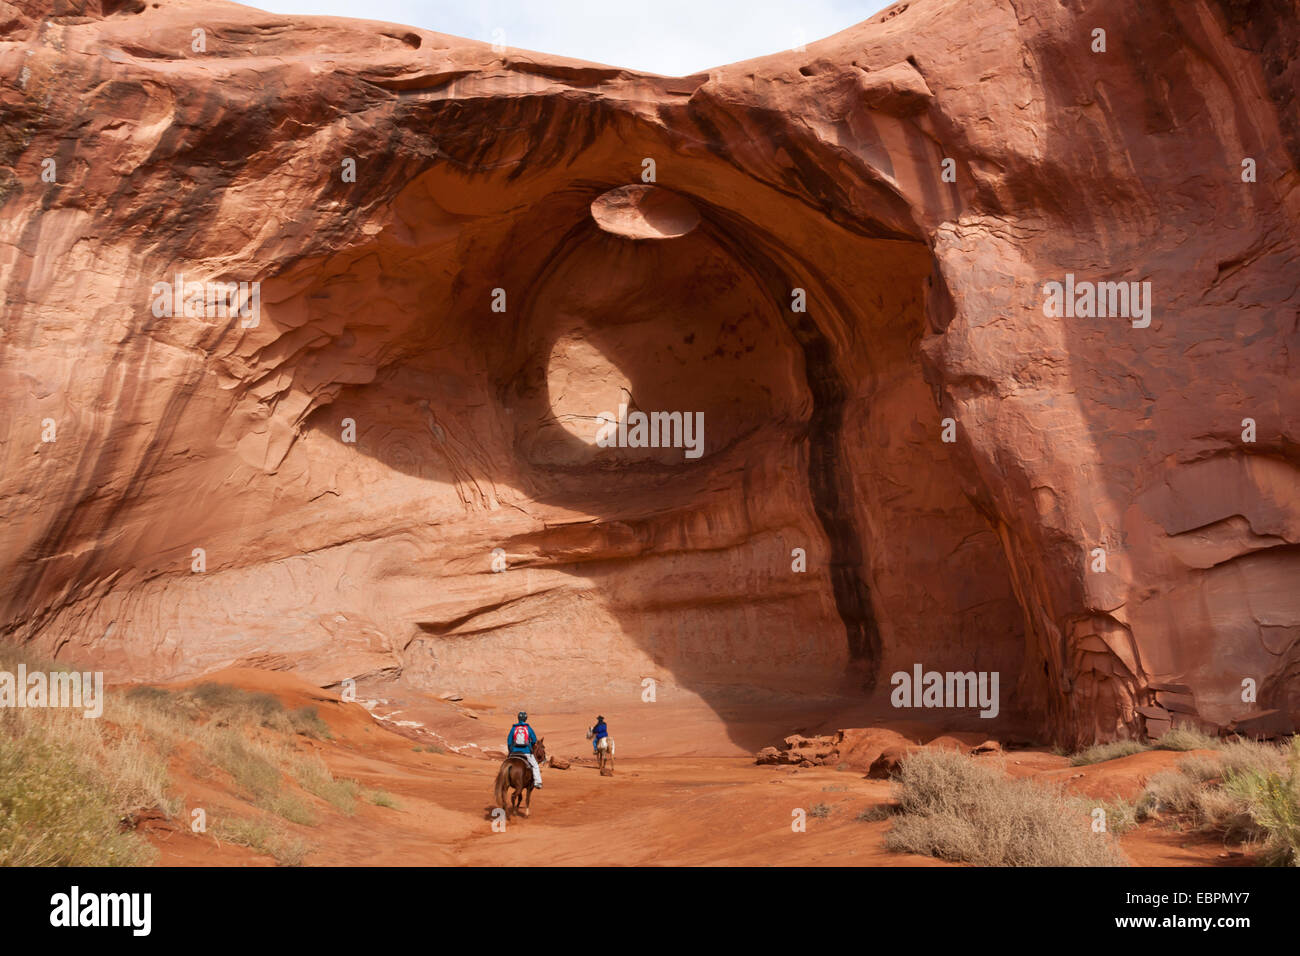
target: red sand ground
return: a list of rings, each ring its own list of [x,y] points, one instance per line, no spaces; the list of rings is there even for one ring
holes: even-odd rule
[[[942,866],[941,860],[886,852],[881,843],[889,822],[857,822],[860,810],[890,801],[889,782],[865,779],[859,771],[761,766],[731,737],[768,732],[768,743],[798,729],[797,724],[768,717],[737,726],[735,714],[726,723],[707,707],[644,705],[641,711],[605,711],[620,752],[613,777],[601,777],[589,761],[566,770],[545,769],[545,789],[535,793],[531,818],[511,817],[504,832],[493,832],[490,815],[497,758],[415,751],[419,740],[475,741],[499,747],[514,713],[485,702],[430,701],[403,710],[395,720],[418,720],[425,726],[391,729],[359,704],[345,702],[288,674],[240,669],[204,678],[276,694],[287,707],[316,706],[333,731],[333,740],[299,742],[317,749],[336,777],[350,777],[395,796],[397,810],[361,802],[351,818],[313,797],[320,821],[314,828],[277,821],[312,846],[307,865],[805,865]],[[142,824],[161,852],[160,865],[274,865],[271,857],[188,830],[189,810],[198,806],[255,814],[222,785],[194,778],[182,752],[173,761],[173,783],[185,796],[185,811],[174,821],[151,819]],[[1059,781],[1090,796],[1135,795],[1149,776],[1171,767],[1183,754],[1155,751],[1085,767],[1069,767],[1067,759],[1035,749],[1006,753],[1007,771]],[[1123,836],[1122,847],[1134,865],[1239,865],[1249,860],[1212,837],[1175,831],[1148,823]],[[572,758],[590,753],[583,732],[593,714],[535,712],[529,716],[554,755]],[[807,819],[806,833],[791,831],[792,810],[821,803],[833,808],[829,817]]]

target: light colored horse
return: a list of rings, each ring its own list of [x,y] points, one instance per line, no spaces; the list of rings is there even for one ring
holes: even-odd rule
[[[596,754],[598,765],[601,775],[612,776],[615,747],[612,737],[607,736],[598,741]],[[589,730],[587,736],[588,741],[595,735]]]

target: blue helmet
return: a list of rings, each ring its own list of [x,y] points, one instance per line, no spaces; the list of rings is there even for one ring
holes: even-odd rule
[[[518,722],[523,723],[527,722],[528,717],[526,712],[520,711],[517,716],[518,718]]]

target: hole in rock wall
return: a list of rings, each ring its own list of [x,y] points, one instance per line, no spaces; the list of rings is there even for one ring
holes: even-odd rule
[[[596,198],[591,205],[591,216],[604,231],[632,239],[663,239],[680,237],[690,233],[700,222],[699,212],[685,197],[666,189],[646,184],[630,184],[612,189]]]

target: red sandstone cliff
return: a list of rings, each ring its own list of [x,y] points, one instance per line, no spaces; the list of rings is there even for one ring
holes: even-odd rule
[[[647,675],[707,694],[732,686],[885,693],[893,670],[998,670],[1012,709],[1069,743],[1160,729],[1179,714],[1219,726],[1269,710],[1300,722],[1300,300],[1296,4],[917,0],[807,48],[683,78],[660,78],[368,21],[281,17],[226,2],[0,2],[0,284],[3,288],[0,626],[10,637],[133,677],[176,678],[256,655],[276,655],[319,683],[398,669],[415,685],[556,695],[636,694]],[[704,454],[598,447],[596,415],[631,409],[704,412]],[[1076,281],[1150,283],[1150,321],[1044,314],[1044,284]],[[258,319],[155,314],[156,283],[191,280],[260,283]],[[659,192],[592,202],[641,178],[649,158]]]

